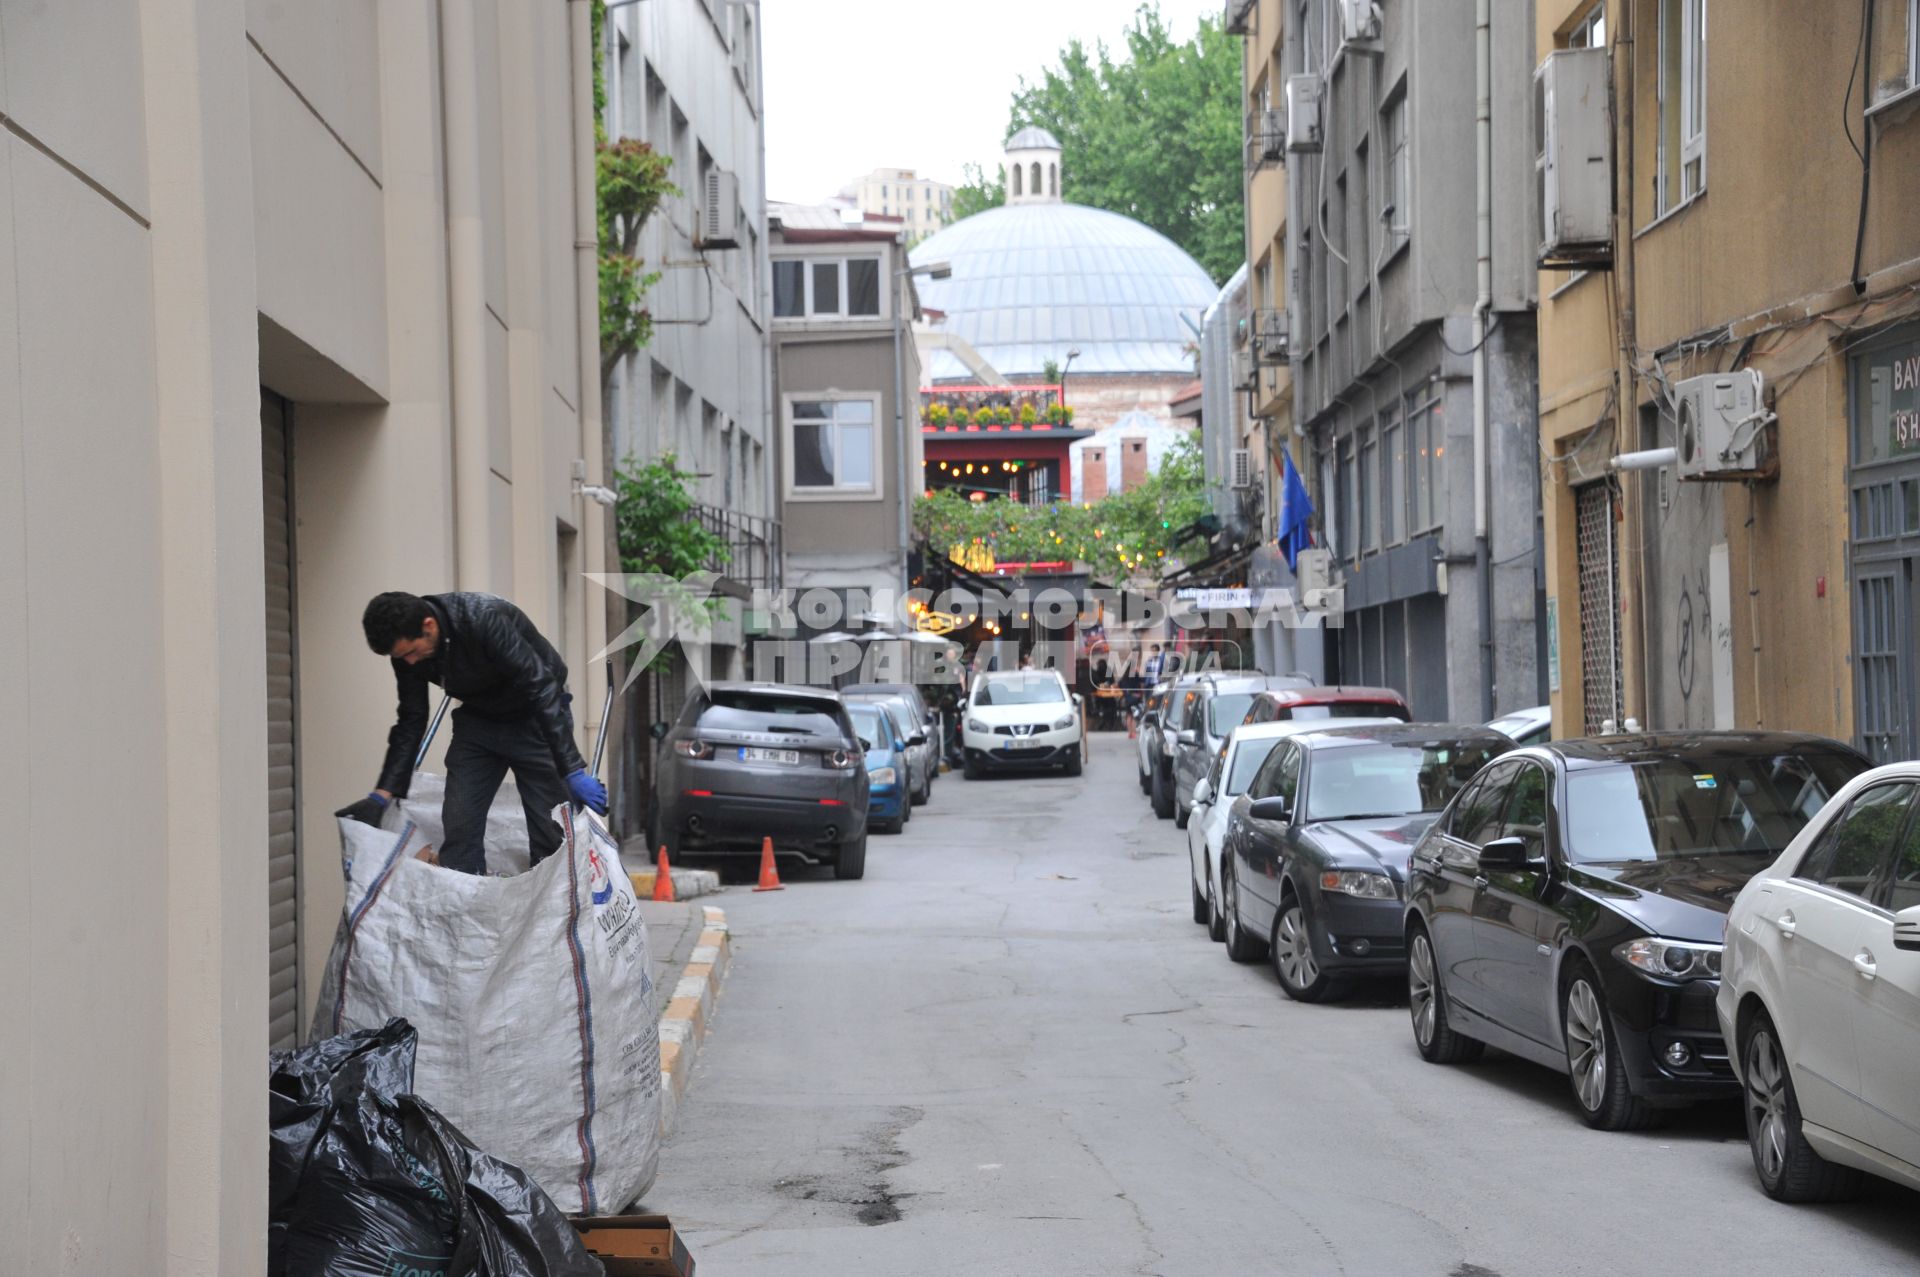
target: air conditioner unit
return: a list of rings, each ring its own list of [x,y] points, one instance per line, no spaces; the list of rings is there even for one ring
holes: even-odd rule
[[[1223,28],[1226,35],[1245,36],[1252,33],[1257,0],[1225,0]]]
[[[1300,550],[1296,557],[1295,569],[1296,597],[1301,598],[1309,594],[1321,592],[1332,588],[1332,556],[1328,549],[1315,547]]]
[[[1289,77],[1284,88],[1286,111],[1285,131],[1287,151],[1297,153],[1321,151],[1322,141],[1319,104],[1320,78],[1317,74],[1303,73]]]
[[[1251,349],[1234,352],[1234,389],[1239,390],[1254,390],[1257,386],[1257,374],[1258,366],[1254,353]]]
[[[1229,482],[1232,489],[1245,490],[1253,487],[1253,469],[1250,449],[1244,448],[1231,449]]]
[[[1381,15],[1378,6],[1371,0],[1339,0],[1342,44],[1347,46],[1362,45],[1371,45],[1378,41],[1381,33]]]
[[[697,238],[698,246],[703,250],[739,248],[739,228],[742,218],[738,176],[731,172],[715,169],[707,174]]]
[[[1540,232],[1538,263],[1543,268],[1594,268],[1611,266],[1614,204],[1609,52],[1604,48],[1556,50],[1541,63],[1535,74],[1537,210]]]
[[[1284,310],[1259,311],[1253,341],[1262,364],[1285,365],[1290,359],[1289,315]]]
[[[1774,418],[1763,400],[1764,379],[1757,370],[1745,369],[1737,372],[1690,377],[1674,383],[1678,419],[1676,467],[1680,478],[1699,480],[1748,479],[1766,472],[1772,451],[1766,433]]]

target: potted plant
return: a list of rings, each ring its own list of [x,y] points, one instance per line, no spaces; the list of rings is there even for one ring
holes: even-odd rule
[[[952,413],[945,403],[934,403],[927,410],[926,419],[927,423],[937,429],[945,429],[951,421]]]
[[[1046,420],[1050,425],[1058,427],[1065,423],[1066,417],[1064,407],[1057,402],[1049,405],[1046,410]]]
[[[998,424],[1003,426],[1012,424],[1014,419],[1013,412],[1010,406],[1004,404],[993,409],[993,420]]]
[[[1037,423],[1037,415],[1034,404],[1030,401],[1022,404],[1019,415],[1019,423],[1025,426],[1031,426]]]

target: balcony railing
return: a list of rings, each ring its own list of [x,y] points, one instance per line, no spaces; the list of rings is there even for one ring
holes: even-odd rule
[[[778,519],[746,515],[717,506],[698,504],[692,508],[696,522],[728,547],[725,556],[717,556],[707,564],[708,569],[721,575],[720,592],[746,598],[755,589],[776,590],[781,586],[782,525]]]
[[[1261,366],[1279,366],[1288,363],[1290,356],[1289,323],[1288,312],[1283,309],[1262,309],[1254,312],[1254,321],[1249,341]]]

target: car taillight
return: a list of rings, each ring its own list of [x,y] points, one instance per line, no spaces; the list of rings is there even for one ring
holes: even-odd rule
[[[674,743],[675,752],[684,757],[697,760],[708,760],[713,757],[714,751],[711,744],[697,740],[681,740]]]
[[[827,767],[837,769],[851,769],[857,760],[855,755],[843,749],[835,749],[824,755],[824,762]]]

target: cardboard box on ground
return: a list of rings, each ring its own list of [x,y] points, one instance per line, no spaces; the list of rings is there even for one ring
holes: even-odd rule
[[[666,1215],[628,1215],[624,1216],[576,1217],[573,1221],[589,1251],[604,1264],[609,1277],[694,1277],[695,1262]]]

